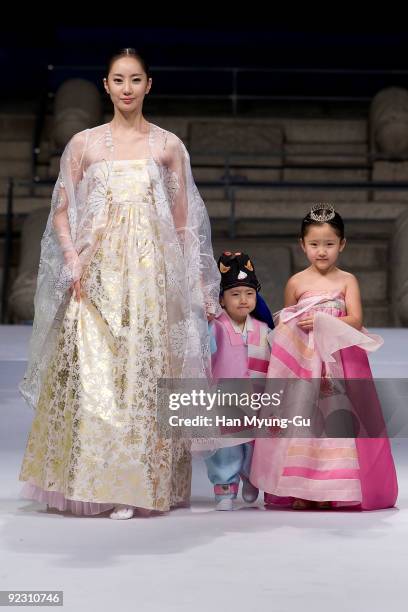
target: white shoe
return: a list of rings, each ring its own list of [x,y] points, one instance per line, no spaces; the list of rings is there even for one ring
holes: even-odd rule
[[[110,514],[110,518],[116,520],[124,520],[132,518],[134,513],[134,508],[128,506],[122,505],[115,507],[114,511]]]
[[[218,511],[232,511],[233,509],[233,499],[229,498],[226,497],[217,502],[215,508]]]
[[[257,500],[259,492],[259,489],[252,484],[248,479],[244,478],[243,481],[242,492],[242,496],[243,500],[247,503],[253,503]]]

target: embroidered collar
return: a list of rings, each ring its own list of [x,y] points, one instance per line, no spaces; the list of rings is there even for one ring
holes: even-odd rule
[[[243,331],[229,316],[225,310],[219,315],[218,319],[224,324],[227,329],[229,336],[232,345],[240,345],[245,344],[242,335]],[[259,345],[260,341],[260,326],[257,320],[248,315],[246,321],[247,343]]]

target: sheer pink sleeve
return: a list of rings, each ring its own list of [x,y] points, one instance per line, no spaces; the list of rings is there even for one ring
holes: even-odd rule
[[[79,280],[81,276],[82,268],[78,255],[74,245],[74,236],[71,228],[70,215],[70,208],[75,209],[75,207],[70,207],[70,202],[75,202],[76,189],[83,175],[83,165],[85,145],[85,137],[83,132],[74,136],[68,144],[62,156],[60,164],[61,170],[58,180],[58,186],[59,190],[52,218],[53,227],[64,258],[64,275],[71,279],[72,282]]]

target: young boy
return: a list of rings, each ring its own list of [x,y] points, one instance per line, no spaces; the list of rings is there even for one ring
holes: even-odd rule
[[[265,378],[269,363],[270,351],[268,335],[273,326],[272,316],[267,306],[259,294],[260,285],[256,276],[254,266],[248,255],[240,252],[234,253],[227,251],[222,254],[218,261],[218,266],[221,274],[220,303],[224,311],[210,323],[212,363],[212,375],[214,379],[231,378]],[[250,483],[248,478],[253,451],[253,443],[249,442],[240,445],[238,437],[235,443],[231,440],[231,446],[221,448],[205,459],[209,479],[213,483],[216,505],[216,510],[232,510],[238,492],[240,477],[243,482],[242,497],[248,504],[257,500],[259,490]]]

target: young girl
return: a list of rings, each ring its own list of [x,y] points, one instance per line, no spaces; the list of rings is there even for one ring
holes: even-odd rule
[[[212,374],[214,379],[233,378],[265,378],[270,356],[268,336],[273,324],[272,318],[268,308],[258,292],[260,288],[253,264],[247,254],[224,252],[218,260],[218,267],[221,274],[221,288],[220,303],[224,311],[210,323],[212,363]],[[208,476],[213,484],[217,510],[233,510],[233,501],[237,496],[240,478],[243,480],[243,499],[250,504],[257,499],[258,491],[248,480],[253,448],[253,442],[240,443],[240,438],[227,441],[228,446],[219,449],[206,459]]]
[[[343,220],[331,205],[318,204],[302,220],[300,244],[310,264],[308,268],[290,278],[285,289],[285,307],[277,316],[277,326],[273,334],[270,365],[267,376],[273,378],[321,379],[327,383],[329,379],[372,379],[366,351],[376,350],[381,344],[379,336],[370,336],[362,326],[362,307],[358,282],[354,275],[337,268],[337,260],[346,245]],[[265,491],[265,504],[291,505],[295,509],[305,509],[315,505],[321,508],[327,508],[352,505],[365,510],[393,507],[397,496],[397,480],[389,442],[386,437],[326,438],[256,439],[250,478],[252,483]],[[354,388],[354,400],[356,411],[378,421],[382,420],[381,411],[375,392],[368,397]]]

